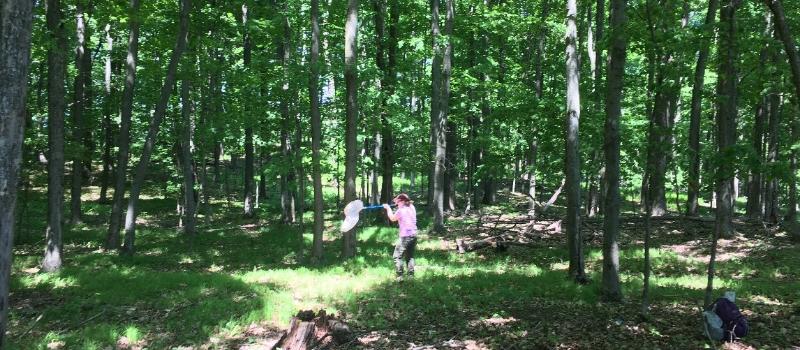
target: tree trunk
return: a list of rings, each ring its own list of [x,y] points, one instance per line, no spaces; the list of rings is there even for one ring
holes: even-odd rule
[[[722,237],[729,237],[732,232],[732,200],[731,196],[732,182],[735,170],[733,165],[735,157],[735,125],[737,110],[737,72],[736,65],[738,58],[736,45],[737,31],[735,12],[740,0],[725,0],[720,8],[719,75],[717,97],[717,112],[716,116],[718,152],[717,157],[720,161],[717,166],[716,183],[717,202],[715,228],[711,246],[711,255],[708,270],[708,279],[705,297],[705,307],[710,306],[713,294],[713,282],[714,278],[717,240]]]
[[[48,145],[49,149],[48,166],[48,224],[46,234],[46,248],[41,268],[48,273],[60,269],[62,262],[62,221],[64,162],[64,124],[66,60],[65,56],[67,43],[64,27],[63,14],[60,0],[47,0],[47,27],[51,39],[54,44],[48,49]]]
[[[767,108],[769,117],[768,125],[769,131],[769,141],[767,159],[768,168],[773,169],[777,166],[780,149],[780,112],[779,110],[781,102],[779,94],[773,87],[766,97]],[[770,171],[767,176],[764,197],[764,216],[763,220],[772,223],[777,223],[779,215],[778,198],[778,179],[774,171]],[[776,53],[773,49],[773,63],[775,65]]]
[[[348,203],[356,198],[356,179],[358,148],[357,141],[358,119],[358,103],[357,48],[358,8],[358,0],[348,0],[347,15],[345,27],[345,64],[346,104],[345,156],[345,175],[344,202]],[[356,253],[356,229],[354,228],[343,234],[343,257],[352,258]]]
[[[567,195],[567,210],[565,223],[570,262],[569,267],[569,277],[582,284],[586,281],[582,248],[582,239],[580,229],[580,206],[581,200],[580,187],[579,131],[580,104],[579,71],[576,19],[577,15],[577,0],[567,0],[566,31],[566,66],[567,88],[566,138],[565,143],[566,147],[565,168]]]
[[[705,72],[709,54],[711,37],[714,32],[713,28],[717,11],[717,0],[709,0],[708,9],[702,34],[702,41],[699,51],[694,73],[694,82],[692,93],[690,117],[688,154],[689,152],[689,166],[687,180],[688,193],[687,191],[686,215],[695,216],[698,212],[698,202],[700,187],[700,133],[702,100]]]
[[[166,75],[154,113],[149,125],[147,137],[145,141],[132,185],[126,214],[125,231],[125,239],[123,251],[126,255],[134,255],[135,232],[136,218],[138,214],[138,201],[149,165],[150,158],[154,149],[157,135],[166,110],[170,95],[173,89],[177,68],[187,43],[187,38],[189,22],[189,16],[191,5],[191,0],[181,0],[181,9],[179,30],[174,49],[171,55],[167,70]]]
[[[118,152],[115,173],[113,201],[109,227],[105,247],[109,249],[117,249],[120,244],[120,225],[122,217],[122,207],[126,185],[126,175],[128,166],[130,143],[130,133],[133,102],[138,54],[140,20],[139,16],[140,0],[130,0],[128,49],[126,61],[126,76],[121,104],[121,118],[120,129],[117,142]]]
[[[323,254],[324,208],[323,194],[321,172],[321,158],[320,154],[321,142],[321,121],[318,91],[319,91],[319,61],[320,41],[319,8],[319,0],[311,0],[311,48],[310,52],[309,65],[311,73],[309,80],[309,94],[312,136],[312,173],[314,193],[314,221],[312,254],[315,261],[321,261]]]
[[[536,199],[536,170],[537,160],[538,144],[535,139],[532,139],[529,144],[528,149],[528,169],[527,173],[528,181],[528,196],[529,200],[528,213],[529,216],[535,219]]]
[[[245,112],[245,158],[244,181],[244,217],[251,218],[255,216],[254,199],[255,184],[254,183],[254,157],[253,134],[253,117],[249,114],[250,110],[248,104],[250,100],[246,99]],[[248,9],[245,3],[241,8],[241,16],[244,34],[243,41],[243,63],[246,69],[250,70],[251,56],[251,42],[248,25]]]
[[[800,111],[800,54],[799,54],[785,17],[782,4],[780,0],[764,0],[773,13],[776,27],[776,32],[783,43],[787,56],[792,74],[792,82],[795,88],[796,106]],[[792,146],[790,160],[790,171],[789,190],[790,194],[788,211],[786,217],[788,221],[792,222],[796,221],[797,211],[797,194],[796,181],[797,159],[797,150]],[[797,125],[797,120],[791,120],[791,143],[794,144],[798,136]]]
[[[71,114],[73,121],[73,129],[72,140],[75,150],[72,158],[70,223],[81,223],[81,190],[84,173],[87,169],[83,169],[86,154],[86,150],[81,148],[81,143],[86,136],[87,130],[86,126],[87,122],[83,117],[88,102],[88,89],[91,84],[91,54],[87,45],[87,40],[91,36],[88,25],[88,14],[91,10],[92,2],[87,3],[88,7],[84,9],[84,1],[80,0],[76,2],[76,32],[77,46],[75,50],[75,64],[77,73],[74,80],[73,99]]]
[[[193,141],[194,137],[193,119],[194,111],[193,104],[190,98],[190,91],[191,85],[185,74],[181,84],[181,128],[180,132],[181,140],[181,162],[183,174],[184,202],[183,233],[191,237],[196,234],[195,223],[196,201],[194,187],[195,181],[193,169],[194,157],[194,145]],[[185,65],[188,71],[193,71],[190,67],[191,63]]]
[[[397,0],[389,0],[389,10],[388,41],[387,45],[388,51],[388,61],[382,86],[386,92],[386,96],[390,96],[394,95],[397,80],[396,73],[397,65],[396,61],[398,45],[398,29],[400,12],[399,5]],[[391,200],[394,191],[393,187],[394,165],[394,136],[391,126],[388,121],[388,113],[381,114],[382,136],[382,174],[381,203],[387,203]]]
[[[457,154],[456,139],[457,141],[457,127],[455,123],[451,121],[447,121],[446,142],[446,166],[444,180],[444,209],[447,211],[454,211],[456,208],[456,183],[458,178],[455,166]]]
[[[10,308],[9,290],[12,261],[12,252],[15,224],[16,204],[23,145],[26,109],[26,100],[30,62],[33,1],[7,1],[0,8],[0,50],[3,54],[3,58],[0,62],[0,78],[4,83],[0,85],[0,137],[3,141],[0,145],[0,179],[0,349],[6,345],[6,332],[8,328],[8,313]]]
[[[104,140],[102,160],[101,187],[99,202],[104,203],[108,202],[107,195],[107,191],[110,184],[110,176],[113,164],[112,151],[114,144],[112,119],[115,109],[116,104],[117,90],[116,86],[112,84],[112,68],[119,67],[118,62],[113,60],[113,38],[110,33],[111,25],[107,24],[105,29],[106,37],[106,44],[107,56],[105,62],[104,73],[104,87],[105,97],[103,115],[103,126]]]
[[[607,73],[607,85],[605,109],[606,113],[604,147],[605,159],[605,177],[607,181],[607,192],[604,198],[603,245],[603,274],[602,291],[604,299],[611,301],[622,301],[622,295],[619,276],[619,248],[618,244],[620,204],[620,141],[619,122],[621,114],[621,105],[626,57],[627,39],[625,32],[625,26],[627,21],[626,12],[626,0],[611,0],[610,21],[611,31],[609,61]]]
[[[761,220],[763,213],[762,191],[764,183],[762,176],[764,168],[764,127],[767,116],[767,101],[765,97],[759,95],[759,101],[756,106],[751,140],[754,153],[749,163],[749,173],[747,193],[746,215],[752,219]],[[760,94],[764,90],[765,82],[764,74],[770,49],[764,46],[760,51],[759,65],[757,73],[758,84],[757,88]],[[773,34],[772,16],[766,16],[766,24],[763,37],[768,38]]]
[[[438,200],[435,187],[437,183],[437,140],[439,129],[441,101],[442,75],[443,45],[440,43],[441,37],[439,13],[440,0],[430,0],[431,18],[432,57],[431,76],[430,120],[430,137],[429,141],[430,157],[430,161],[428,169],[428,187],[427,200],[429,213],[433,216],[435,230],[443,227],[441,211],[437,212],[441,207],[437,203]]]

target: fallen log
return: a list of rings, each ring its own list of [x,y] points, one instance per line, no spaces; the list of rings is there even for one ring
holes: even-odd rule
[[[491,238],[474,241],[466,241],[460,238],[455,240],[459,255],[465,253],[491,247],[499,251],[505,251],[511,246],[528,246],[526,247],[534,246],[534,243],[530,242],[507,241],[499,240],[492,240],[495,238]]]
[[[289,330],[284,333],[285,335],[270,349],[297,350],[304,350],[324,348],[334,345],[341,345],[352,341],[353,335],[348,326],[340,320],[333,317],[328,316],[324,309],[315,314],[312,310],[305,310],[299,312],[290,322]]]

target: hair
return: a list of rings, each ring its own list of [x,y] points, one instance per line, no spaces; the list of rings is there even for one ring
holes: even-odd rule
[[[402,201],[408,204],[413,204],[413,202],[406,193],[401,193],[394,198],[395,201],[400,200],[398,201]]]

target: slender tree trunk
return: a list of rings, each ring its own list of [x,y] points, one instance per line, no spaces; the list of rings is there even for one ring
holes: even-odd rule
[[[131,191],[126,214],[125,231],[125,239],[123,251],[126,255],[134,255],[135,232],[136,218],[138,214],[138,201],[149,165],[150,158],[155,147],[156,138],[168,104],[170,95],[173,89],[178,64],[186,46],[188,31],[191,0],[181,0],[181,9],[179,30],[174,49],[171,55],[167,70],[166,75],[154,113],[149,125],[147,136],[131,187]]]
[[[602,288],[604,299],[611,301],[622,301],[622,294],[619,276],[619,248],[618,243],[620,203],[620,135],[619,126],[626,56],[627,42],[625,27],[627,21],[626,12],[626,0],[611,0],[610,21],[611,31],[609,61],[607,75],[607,85],[605,109],[606,113],[604,148],[606,169],[605,174],[607,181],[607,192],[604,198],[603,247],[603,279]]]
[[[244,181],[244,217],[251,218],[255,216],[254,199],[255,184],[254,183],[254,156],[252,116],[250,115],[249,100],[246,99],[245,112],[245,158]],[[251,57],[251,42],[248,25],[248,9],[245,3],[241,8],[242,22],[244,35],[243,40],[243,62],[246,69],[250,69]]]
[[[444,181],[444,210],[449,211],[454,211],[456,208],[456,183],[458,178],[455,165],[456,165],[457,149],[456,143],[457,139],[457,127],[455,123],[449,120],[447,121],[446,128],[446,153],[445,151],[446,163]]]
[[[319,0],[311,0],[311,46],[309,62],[309,66],[311,72],[309,80],[309,95],[312,133],[312,173],[314,193],[314,221],[312,254],[315,261],[321,261],[323,254],[324,209],[321,170],[321,158],[320,154],[321,142],[321,120],[319,104],[319,68],[320,41]]]
[[[780,112],[779,110],[781,102],[779,94],[773,87],[766,97],[769,119],[768,123],[769,133],[769,141],[767,159],[767,163],[770,169],[774,169],[778,161],[778,157],[780,150]],[[768,173],[766,181],[764,197],[764,216],[763,220],[772,223],[777,223],[779,215],[778,198],[778,180],[774,170]],[[775,62],[776,53],[773,49],[773,65]]]
[[[394,95],[397,80],[396,73],[397,65],[396,61],[398,46],[398,34],[399,18],[400,14],[398,0],[389,0],[389,14],[388,37],[387,50],[388,48],[388,62],[385,73],[384,81],[382,85],[386,92],[386,96],[390,96]],[[391,126],[388,121],[388,113],[381,114],[382,136],[382,174],[381,203],[388,203],[393,195],[394,157],[394,135]]]
[[[3,54],[3,58],[0,62],[0,86],[0,137],[3,141],[0,145],[0,178],[0,349],[7,344],[5,335],[8,328],[8,313],[10,308],[9,290],[12,261],[12,252],[15,224],[16,204],[23,145],[26,109],[26,97],[28,88],[32,27],[32,1],[4,1],[0,11],[0,50]],[[52,1],[47,3],[50,10]]]
[[[385,57],[385,47],[384,40],[385,24],[384,13],[386,9],[385,4],[383,0],[372,0],[374,12],[375,40],[376,54],[375,59],[376,65],[382,74],[381,78],[378,83],[381,94],[380,95],[378,105],[378,122],[379,128],[375,129],[373,137],[373,153],[372,151],[373,166],[370,170],[370,177],[372,189],[370,203],[378,203],[382,198],[382,189],[379,189],[378,180],[378,172],[383,170],[385,165],[382,159],[386,147],[383,144],[383,136],[387,127],[387,98],[388,69]]]
[[[441,37],[439,13],[440,0],[430,0],[431,18],[431,27],[432,49],[433,56],[431,70],[431,87],[430,110],[430,137],[429,141],[430,157],[430,161],[428,169],[428,188],[427,199],[429,212],[434,218],[434,228],[438,229],[444,226],[438,224],[443,221],[436,217],[442,215],[436,211],[441,207],[437,205],[436,191],[435,187],[437,183],[436,179],[437,159],[437,135],[441,104],[442,70],[442,65],[444,50],[443,45],[440,43]]]
[[[709,0],[707,13],[699,51],[694,73],[694,82],[691,101],[689,135],[689,166],[687,180],[688,193],[687,193],[686,214],[690,216],[697,216],[698,208],[698,202],[700,187],[700,137],[701,115],[702,100],[705,72],[709,54],[711,38],[714,32],[713,28],[717,11],[718,0]]]
[[[296,174],[295,187],[295,212],[296,218],[295,222],[298,223],[300,230],[300,239],[304,231],[304,224],[303,219],[305,208],[305,174],[302,161],[303,156],[302,151],[302,125],[300,113],[296,113],[295,122],[295,130],[294,141],[295,145],[294,152],[294,169]],[[297,97],[293,92],[295,99]]]
[[[74,82],[73,96],[74,96],[71,112],[71,116],[73,120],[73,128],[72,141],[76,150],[73,154],[72,160],[70,218],[71,223],[81,223],[81,190],[84,171],[83,167],[85,159],[86,150],[81,149],[81,144],[87,133],[86,125],[87,121],[83,119],[88,101],[88,88],[91,84],[91,54],[86,44],[91,35],[89,31],[87,14],[91,11],[91,1],[87,4],[89,8],[84,8],[84,0],[78,0],[76,4],[76,32],[77,46],[75,50],[75,63],[77,72]]]
[[[101,188],[99,201],[102,203],[107,203],[107,190],[110,184],[110,174],[113,166],[112,149],[114,147],[112,119],[116,104],[117,91],[116,86],[112,84],[112,75],[113,67],[119,67],[117,63],[113,59],[113,38],[111,35],[111,25],[107,24],[105,29],[107,57],[106,56],[104,71],[104,87],[105,97],[103,113],[103,123],[104,141],[102,161],[103,163],[101,175]]]
[[[357,95],[358,87],[357,62],[358,0],[348,0],[347,15],[345,27],[345,63],[346,105],[345,158],[345,177],[344,200],[346,204],[356,198],[356,179],[358,150],[357,141],[358,119],[358,99]],[[355,228],[343,234],[343,257],[352,258],[356,253],[356,230]]]
[[[711,246],[711,256],[708,268],[708,281],[705,296],[705,307],[710,306],[713,294],[717,240],[722,237],[729,237],[732,232],[732,200],[731,196],[732,182],[735,170],[733,166],[735,156],[735,125],[737,109],[737,70],[736,65],[738,58],[736,43],[737,35],[737,29],[735,13],[740,0],[724,0],[720,10],[719,70],[720,74],[717,86],[717,112],[716,116],[718,152],[717,157],[720,161],[717,166],[716,183],[717,203],[715,228]]]
[[[281,157],[284,165],[281,174],[281,195],[282,221],[285,223],[294,223],[296,220],[294,188],[295,186],[295,180],[293,162],[293,148],[296,147],[290,139],[290,128],[294,119],[291,115],[291,111],[290,107],[292,96],[289,79],[289,67],[291,63],[291,52],[290,45],[291,35],[288,17],[284,14],[282,36],[280,40],[278,54],[283,66],[283,82],[280,105],[281,115]],[[284,8],[288,5],[284,1]]]
[[[194,155],[194,145],[193,141],[194,137],[193,119],[194,111],[193,104],[190,98],[190,93],[191,83],[185,74],[181,83],[181,128],[180,132],[181,140],[181,163],[183,175],[184,201],[183,233],[191,237],[196,234],[195,223],[196,203],[194,187],[195,181],[193,169]],[[191,63],[185,64],[186,70],[193,71],[190,67]]]
[[[62,222],[64,162],[64,118],[65,102],[66,50],[67,42],[60,0],[47,0],[47,28],[51,39],[54,44],[48,49],[48,144],[49,148],[48,167],[48,224],[46,234],[46,247],[42,264],[42,269],[47,272],[58,270],[62,264],[62,237],[63,233]]]
[[[766,110],[763,96],[756,107],[752,137],[752,144],[755,155],[751,167],[747,193],[746,216],[760,220],[762,213],[761,191],[763,182],[761,177],[763,158],[763,143],[765,111]]]
[[[137,63],[138,57],[139,33],[140,21],[139,16],[140,0],[130,0],[128,49],[126,61],[126,74],[121,105],[121,121],[117,144],[118,150],[115,175],[113,200],[109,228],[105,245],[107,249],[117,249],[120,244],[120,225],[122,217],[122,208],[126,184],[126,175],[128,166],[130,143],[130,132]]]
[[[566,22],[567,27],[566,40],[567,111],[566,116],[566,151],[565,168],[567,195],[567,212],[565,222],[570,261],[569,268],[569,276],[579,283],[584,283],[586,279],[584,267],[584,259],[582,249],[582,238],[580,230],[580,179],[579,138],[580,97],[579,86],[579,70],[576,21],[577,15],[577,0],[568,0]]]
[[[535,219],[536,215],[535,208],[536,210],[536,170],[537,160],[538,144],[534,137],[532,138],[528,147],[528,169],[527,173],[528,179],[528,199],[529,197],[528,215]]]

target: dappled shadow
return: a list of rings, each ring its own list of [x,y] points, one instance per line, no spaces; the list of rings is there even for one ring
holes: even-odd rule
[[[100,267],[92,268],[65,268],[57,274],[46,275],[49,280],[32,287],[25,287],[18,274],[12,282],[12,322],[18,327],[9,327],[10,349],[45,348],[49,342],[66,349],[87,348],[134,347],[163,348],[180,345],[199,345],[209,342],[211,337],[229,321],[244,318],[263,309],[265,302],[254,287],[228,275],[210,273],[204,274],[156,271],[144,268]],[[275,286],[260,284],[258,288],[275,290]],[[40,314],[42,319],[35,321]]]
[[[485,348],[500,349],[605,348],[618,348],[619,342],[637,344],[643,348],[667,348],[676,344],[691,344],[691,348],[701,347],[704,340],[697,327],[696,309],[670,308],[671,317],[668,322],[645,325],[636,316],[639,309],[637,303],[597,304],[595,286],[579,286],[567,280],[562,271],[546,271],[533,275],[516,272],[482,272],[454,276],[428,273],[409,281],[384,283],[361,295],[353,302],[342,306],[348,313],[349,320],[365,343],[362,348],[394,349],[425,345],[438,347],[467,348],[469,344],[479,344]],[[667,287],[665,293],[680,291],[681,287]],[[683,319],[680,324],[666,324],[677,319]]]

